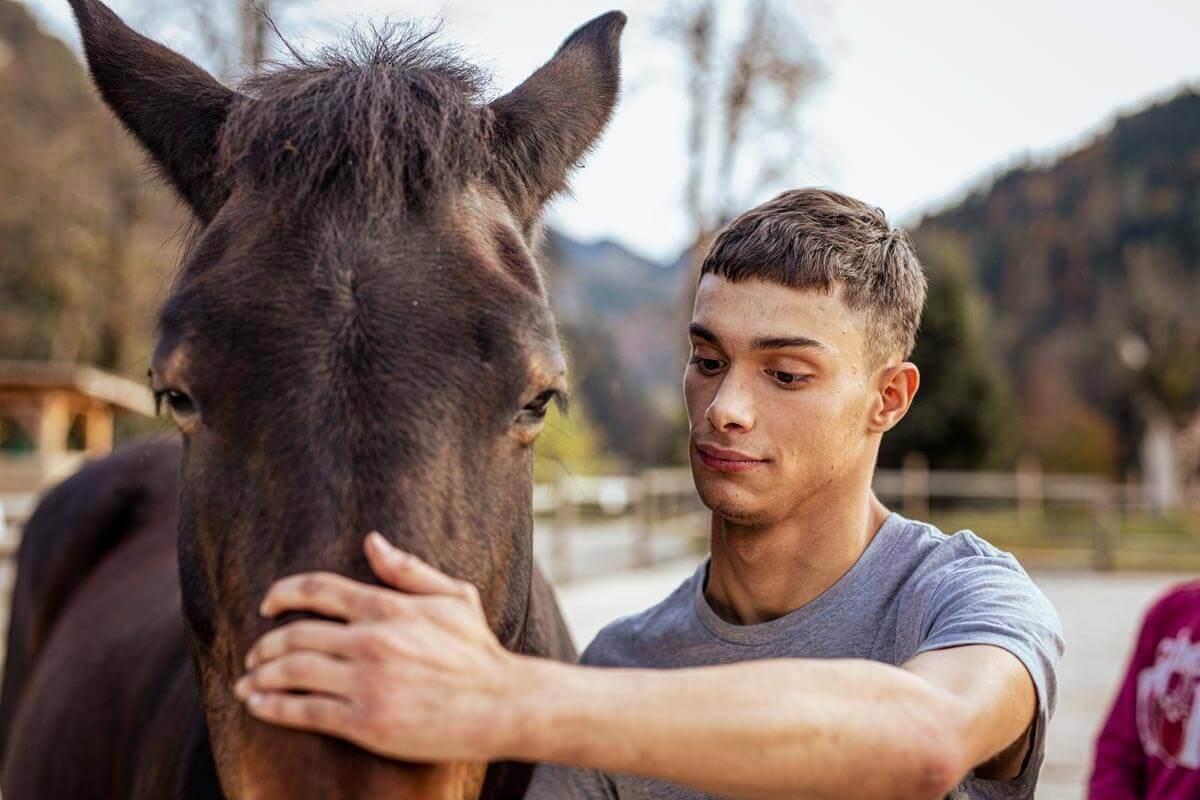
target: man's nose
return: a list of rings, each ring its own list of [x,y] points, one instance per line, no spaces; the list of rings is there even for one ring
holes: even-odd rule
[[[706,411],[706,418],[716,431],[730,433],[750,430],[754,424],[753,401],[750,388],[745,381],[731,371],[727,373]]]

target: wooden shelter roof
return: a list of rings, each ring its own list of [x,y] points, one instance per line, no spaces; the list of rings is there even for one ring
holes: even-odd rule
[[[153,396],[147,385],[89,366],[69,363],[14,360],[0,360],[0,390],[22,390],[71,391],[121,410],[146,416],[154,416]]]

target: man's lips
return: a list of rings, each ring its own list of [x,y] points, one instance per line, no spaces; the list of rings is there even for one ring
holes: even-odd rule
[[[766,463],[766,459],[759,459],[747,454],[737,451],[723,449],[704,444],[697,444],[695,447],[700,458],[705,465],[714,470],[729,472],[744,471],[752,469],[759,465]]]

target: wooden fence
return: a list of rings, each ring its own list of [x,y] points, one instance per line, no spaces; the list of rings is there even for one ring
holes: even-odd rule
[[[1032,460],[1026,460],[1014,471],[930,471],[919,457],[911,457],[900,470],[877,470],[873,488],[882,501],[913,519],[931,520],[949,532],[968,526],[1002,548],[1014,550],[1025,559],[1106,570],[1121,566],[1153,568],[1200,568],[1200,494],[1193,490],[1186,498],[1186,507],[1174,515],[1179,531],[1153,533],[1161,516],[1144,498],[1140,485],[1112,482],[1093,475],[1044,474]],[[696,494],[689,468],[652,469],[633,476],[565,476],[556,483],[536,485],[533,499],[540,532],[549,536],[548,559],[551,574],[561,581],[576,577],[581,571],[574,566],[573,541],[586,534],[588,520],[623,518],[632,531],[620,538],[626,554],[621,567],[644,567],[678,550],[655,545],[662,538],[684,536],[699,540],[690,548],[702,553],[708,530],[707,515]]]
[[[1123,521],[1133,514],[1153,514],[1138,485],[1113,483],[1090,475],[1044,474],[1029,460],[1013,471],[931,471],[915,456],[901,470],[877,470],[874,481],[875,493],[886,503],[913,518],[965,523],[1002,547],[1036,553],[1068,548],[1080,556],[1081,565],[1104,569],[1122,566],[1120,554],[1128,536]],[[702,552],[708,529],[706,512],[695,491],[689,468],[658,468],[630,475],[564,475],[555,483],[534,485],[533,503],[542,559],[553,578],[561,582],[600,571],[643,567],[688,552]],[[13,562],[22,526],[36,503],[35,494],[0,494],[5,532],[0,538],[0,597],[6,597],[13,577]],[[1200,564],[1200,498],[1194,491],[1187,499],[1185,533],[1171,536],[1172,553],[1193,552]],[[1063,525],[1066,514],[1073,532],[1046,531]],[[1003,524],[986,515],[990,513],[1003,513]]]

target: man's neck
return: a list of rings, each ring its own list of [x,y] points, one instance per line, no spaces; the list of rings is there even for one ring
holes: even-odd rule
[[[713,514],[710,546],[712,555],[705,592],[706,598],[718,615],[735,624],[756,624],[780,617],[805,605],[837,582],[858,560],[890,512],[868,488],[857,501],[824,504],[808,513],[798,514],[778,524],[761,527],[741,526]]]

